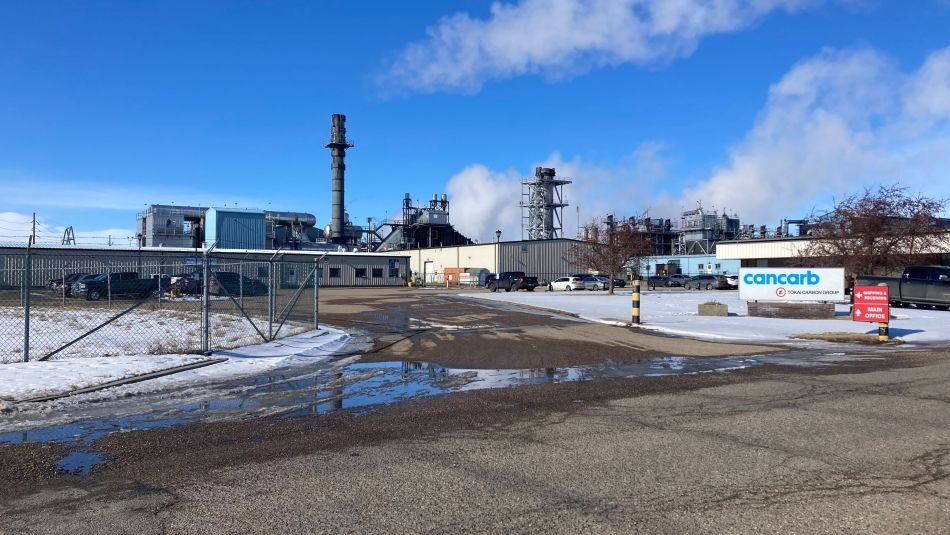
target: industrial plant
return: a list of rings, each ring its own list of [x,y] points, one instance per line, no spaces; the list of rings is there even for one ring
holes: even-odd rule
[[[346,155],[356,145],[347,135],[345,114],[332,114],[327,148],[330,153],[330,221],[321,227],[313,213],[299,210],[261,210],[216,206],[150,205],[136,217],[136,237],[139,248],[244,250],[248,251],[353,252],[411,256],[413,273],[425,280],[448,270],[484,273],[511,270],[534,271],[543,277],[586,269],[572,264],[572,248],[585,242],[580,235],[575,240],[564,236],[563,209],[568,206],[564,189],[575,181],[557,174],[556,168],[536,166],[533,176],[521,180],[521,200],[511,199],[521,208],[522,240],[502,242],[499,231],[493,244],[478,244],[451,225],[450,202],[446,193],[432,193],[430,199],[420,204],[405,192],[398,217],[380,222],[368,217],[363,225],[353,223],[346,209]],[[722,273],[738,271],[739,261],[716,258],[719,243],[807,236],[808,228],[806,220],[784,220],[776,227],[743,225],[738,215],[700,206],[682,212],[678,220],[641,216],[627,217],[627,223],[649,236],[653,253],[638,270],[650,273]],[[439,261],[422,257],[438,255]]]

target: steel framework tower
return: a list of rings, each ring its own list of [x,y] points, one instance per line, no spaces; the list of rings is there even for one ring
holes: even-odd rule
[[[535,167],[535,176],[531,179],[522,181],[522,201],[520,205],[522,209],[522,237],[531,240],[552,239],[561,237],[562,225],[562,208],[569,205],[563,200],[563,186],[573,181],[561,178],[555,178],[556,173],[554,168]]]

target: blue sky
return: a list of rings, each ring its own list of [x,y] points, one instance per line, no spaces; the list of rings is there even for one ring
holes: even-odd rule
[[[325,147],[332,112],[348,115],[348,133],[358,146],[348,153],[346,207],[355,222],[397,216],[405,192],[422,202],[434,193],[449,193],[453,220],[462,232],[484,241],[500,227],[505,238],[520,238],[520,179],[542,163],[575,180],[566,189],[565,234],[572,237],[578,222],[612,213],[677,219],[680,209],[697,205],[738,213],[745,223],[777,225],[782,217],[800,217],[866,185],[899,182],[930,197],[950,198],[950,4],[945,0],[894,1],[824,0],[525,0],[494,5],[488,1],[438,2],[0,2],[0,242],[24,241],[26,222],[36,211],[43,241],[58,241],[63,226],[72,225],[83,243],[101,242],[110,234],[119,245],[134,231],[135,214],[151,203],[197,204],[311,212],[326,225],[330,207],[329,155]]]

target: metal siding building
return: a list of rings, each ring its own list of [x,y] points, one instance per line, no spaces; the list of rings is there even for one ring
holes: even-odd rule
[[[266,229],[265,212],[256,210],[213,208],[209,208],[205,215],[205,223],[206,227],[205,238],[207,246],[215,245],[219,249],[264,249],[266,245]]]
[[[584,242],[568,239],[553,239],[551,240],[532,240],[400,251],[383,254],[409,255],[411,268],[415,276],[429,283],[443,283],[446,268],[465,268],[469,270],[498,273],[506,271],[524,271],[528,274],[547,280],[586,269],[577,265],[571,261],[571,248],[577,246],[583,246]]]

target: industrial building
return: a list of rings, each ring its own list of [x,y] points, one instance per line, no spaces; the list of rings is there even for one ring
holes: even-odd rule
[[[428,284],[458,283],[463,284],[480,284],[488,273],[499,273],[507,271],[523,271],[544,281],[549,281],[568,273],[587,270],[573,261],[575,248],[588,246],[585,242],[562,238],[549,240],[530,240],[420,249],[385,254],[408,254],[410,268],[413,274],[413,279]]]
[[[414,206],[409,193],[403,198],[402,219],[383,223],[371,235],[371,246],[373,237],[380,239],[379,245],[370,248],[377,251],[403,250],[438,247],[446,247],[473,244],[473,241],[456,231],[450,222],[449,202],[446,194],[433,194],[428,206]]]
[[[361,287],[404,286],[409,279],[410,271],[408,255],[343,252],[243,250],[235,249],[214,249],[211,262],[213,270],[238,271],[249,278],[261,278],[259,267],[271,262],[278,266],[276,283],[282,287],[297,287],[311,270],[316,260],[321,259],[321,286]],[[144,278],[160,275],[172,275],[197,271],[203,263],[202,252],[187,248],[173,248],[167,247],[132,249],[118,249],[106,247],[35,247],[30,250],[30,286],[42,287],[50,280],[76,272],[93,273],[131,271]],[[0,288],[17,289],[22,287],[27,251],[26,247],[0,247]]]
[[[315,228],[316,218],[313,214],[301,212],[266,211],[256,210],[155,204],[138,214],[136,224],[137,239],[139,247],[159,247],[200,248],[213,246],[229,249],[313,249],[325,241],[323,230]]]

